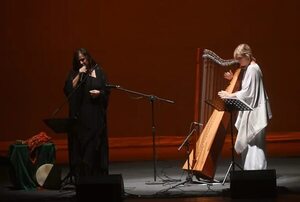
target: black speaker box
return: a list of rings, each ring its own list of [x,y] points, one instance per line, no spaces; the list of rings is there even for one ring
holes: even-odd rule
[[[57,190],[61,188],[61,168],[55,165],[54,165],[51,170],[49,174],[46,179],[44,184],[43,187],[47,189],[52,189]]]
[[[35,179],[38,185],[46,189],[60,189],[61,187],[61,168],[54,164],[43,164],[36,170]]]
[[[112,202],[119,202],[123,201],[124,197],[124,184],[123,179],[121,174],[111,174],[113,175],[96,176],[84,177],[80,177],[76,186],[76,196],[78,201],[91,201],[92,198],[93,200],[94,201],[102,201],[106,200]]]
[[[276,172],[276,171],[277,170],[243,170],[239,171],[231,171],[230,176],[230,189],[231,197],[234,198],[272,198],[277,196]]]

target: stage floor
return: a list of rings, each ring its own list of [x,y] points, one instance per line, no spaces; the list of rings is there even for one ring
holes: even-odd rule
[[[146,201],[150,202],[154,201],[169,202],[167,201],[180,202],[187,201],[192,202],[203,201],[238,201],[230,198],[230,181],[229,176],[224,180],[230,163],[230,159],[221,159],[218,164],[215,177],[215,182],[200,181],[193,177],[193,183],[186,182],[187,172],[182,170],[183,160],[157,161],[155,168],[153,161],[123,162],[112,162],[110,165],[110,174],[121,174],[123,178],[125,193],[124,202],[131,202]],[[268,162],[268,169],[275,169],[277,177],[276,181],[277,185],[278,194],[276,198],[266,199],[261,199],[261,201],[300,201],[300,157],[294,158],[270,158]],[[10,182],[8,172],[8,166],[2,163],[0,178],[0,201],[76,201],[76,194],[75,187],[71,185],[66,186],[60,190],[54,190],[40,189],[31,191],[19,190],[15,190]],[[59,165],[62,169],[62,179],[68,173],[68,167],[63,165]],[[99,201],[104,201],[100,193],[95,196],[99,196]]]

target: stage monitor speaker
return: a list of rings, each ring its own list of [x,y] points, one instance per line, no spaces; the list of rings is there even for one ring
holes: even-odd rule
[[[230,189],[231,197],[234,198],[272,198],[277,196],[276,172],[277,171],[273,169],[271,169],[273,170],[247,170],[231,171],[230,176]]]
[[[93,201],[104,201],[104,200],[112,202],[119,202],[123,201],[124,197],[124,184],[123,179],[121,174],[111,174],[113,175],[96,176],[84,177],[80,177],[76,186],[76,196],[78,201],[89,201],[93,198]]]

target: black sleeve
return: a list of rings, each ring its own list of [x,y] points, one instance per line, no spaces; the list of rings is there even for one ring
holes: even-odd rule
[[[100,89],[103,93],[102,92],[101,97],[102,103],[105,109],[108,107],[110,93],[110,89],[106,87],[107,81],[107,77],[105,73],[102,68],[103,67],[99,67],[99,73],[101,80],[101,89]]]

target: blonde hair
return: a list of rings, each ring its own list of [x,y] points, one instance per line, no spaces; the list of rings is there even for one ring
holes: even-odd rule
[[[238,45],[234,51],[234,55],[233,53],[234,59],[236,59],[240,57],[246,57],[250,59],[251,60],[257,61],[256,60],[253,56],[252,51],[249,45],[247,44],[241,44],[239,45]]]

